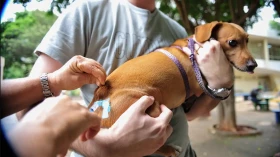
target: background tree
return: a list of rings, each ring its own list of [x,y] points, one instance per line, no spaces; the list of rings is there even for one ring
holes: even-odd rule
[[[278,22],[273,20],[271,21],[270,22],[270,26],[273,30],[274,29],[278,31],[278,36],[280,36],[280,24],[279,20]],[[274,15],[275,18],[280,16],[277,14]],[[280,8],[279,7],[279,9],[280,9]]]
[[[16,18],[14,22],[9,21],[1,23],[1,54],[5,59],[4,78],[15,78],[27,76],[37,57],[33,53],[33,52],[51,26],[57,18],[54,14],[46,14],[46,12],[38,11],[29,12],[25,11],[26,12],[22,12],[16,13]]]

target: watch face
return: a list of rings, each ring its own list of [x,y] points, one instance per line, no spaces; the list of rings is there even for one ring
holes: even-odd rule
[[[224,88],[216,89],[212,89],[211,87],[207,86],[208,91],[210,92],[212,96],[218,99],[223,100],[229,96],[231,92],[231,89]]]

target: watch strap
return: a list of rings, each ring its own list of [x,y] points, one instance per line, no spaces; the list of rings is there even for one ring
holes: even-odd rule
[[[40,81],[42,86],[43,94],[45,98],[52,97],[53,95],[53,94],[50,89],[48,79],[47,73],[43,73],[40,77]]]

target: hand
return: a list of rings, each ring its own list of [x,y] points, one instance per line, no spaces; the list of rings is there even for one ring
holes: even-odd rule
[[[152,105],[154,101],[153,97],[145,96],[141,98],[126,111],[116,122],[109,130],[111,131],[111,137],[113,140],[114,144],[112,145],[116,153],[121,153],[126,152],[126,154],[121,156],[140,156],[149,155],[153,153],[164,144],[167,139],[171,134],[173,129],[169,124],[173,114],[165,105],[161,105],[162,112],[159,117],[155,118],[150,117],[149,115],[145,113],[148,107]]]
[[[212,88],[229,88],[233,85],[234,77],[233,69],[231,65],[225,55],[221,47],[219,42],[215,40],[211,40],[201,44],[195,44],[195,48],[197,51],[197,53],[195,53],[195,57],[199,65],[199,67],[201,71],[205,77],[207,81],[209,86]],[[184,51],[189,54],[190,54],[190,50],[188,48],[184,47]]]
[[[85,156],[92,156],[97,157],[101,156],[120,157],[140,157],[154,153],[159,148],[164,144],[167,139],[171,134],[173,130],[169,123],[173,115],[173,114],[166,106],[162,105],[161,106],[162,113],[156,118],[151,117],[147,114],[145,112],[148,107],[152,105],[154,98],[152,97],[144,96],[141,98],[131,106],[124,112],[111,128],[107,129],[101,129],[99,133],[91,140],[87,141],[87,146],[81,144],[80,147],[84,148],[88,148],[85,153]],[[78,143],[76,143],[76,148],[79,147]]]
[[[56,71],[48,74],[48,78],[50,83],[50,88],[52,91],[69,90],[73,90],[82,86],[86,84],[96,84],[99,86],[104,84],[105,82],[106,77],[106,73],[105,71],[99,63],[91,59],[83,57],[84,56],[73,56],[66,64]]]
[[[68,149],[71,143],[80,135],[81,141],[85,141],[91,138],[96,135],[100,128],[100,118],[94,113],[90,113],[87,108],[84,107],[75,101],[66,96],[62,96],[55,98],[50,98],[46,99],[43,103],[37,106],[30,111],[26,115],[19,123],[11,133],[10,136],[12,144],[16,149],[22,156],[40,156],[40,154],[44,154],[46,156],[55,156],[58,154],[66,155]]]

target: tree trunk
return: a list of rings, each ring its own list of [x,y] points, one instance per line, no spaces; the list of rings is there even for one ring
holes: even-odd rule
[[[230,95],[227,99],[220,102],[218,106],[218,123],[219,121],[218,128],[220,130],[236,132],[237,130],[236,117],[235,108],[235,104],[234,87]]]

